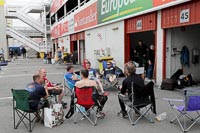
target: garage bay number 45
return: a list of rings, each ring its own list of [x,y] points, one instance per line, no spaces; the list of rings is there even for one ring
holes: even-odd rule
[[[184,9],[186,10],[181,10],[180,13],[180,23],[184,23],[189,22],[190,16],[190,10],[188,9]]]

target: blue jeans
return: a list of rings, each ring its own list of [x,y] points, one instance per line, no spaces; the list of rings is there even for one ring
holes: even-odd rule
[[[154,64],[150,64],[148,65],[147,76],[150,80],[151,79],[153,78],[153,74]]]

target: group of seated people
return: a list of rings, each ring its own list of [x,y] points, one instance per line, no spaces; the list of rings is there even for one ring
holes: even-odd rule
[[[95,101],[99,100],[100,102],[100,105],[95,102],[96,104],[99,108],[99,113],[100,111],[103,116],[105,114],[102,111],[103,107],[107,100],[107,95],[104,91],[101,83],[99,79],[98,80],[98,75],[95,69],[91,68],[91,63],[87,61],[86,68],[81,69],[80,74],[80,76],[75,73],[74,71],[74,67],[72,66],[68,66],[66,70],[67,70],[67,73],[65,74],[65,78],[68,82],[76,87],[80,88],[88,86],[93,87],[97,89],[97,92],[98,94],[96,98],[98,98],[93,100]],[[98,99],[102,99],[100,100]]]
[[[100,92],[103,93],[104,93],[104,90],[102,85],[98,77],[99,77],[99,76],[95,69],[91,68],[91,63],[89,62],[86,63],[86,68],[84,68],[88,70],[88,78],[91,80],[93,80],[97,82],[98,86],[99,89],[100,87]],[[74,68],[73,66],[68,66],[66,70],[67,70],[67,73],[65,75],[65,79],[67,79],[67,81],[71,83],[71,84],[75,86],[75,83],[80,80],[81,80],[81,77],[76,74],[75,75]]]
[[[65,78],[76,87],[81,88],[85,86],[91,86],[96,88],[99,93],[99,98],[103,96],[105,98],[104,99],[101,103],[101,107],[98,108],[102,111],[103,107],[106,102],[108,98],[107,95],[104,95],[104,91],[101,83],[99,80],[98,75],[95,69],[91,68],[91,64],[92,63],[88,62],[86,64],[86,68],[81,69],[80,74],[80,76],[74,73],[74,67],[72,66],[67,66],[66,71],[67,69],[67,73],[65,74]],[[34,74],[33,77],[33,82],[29,84],[26,88],[26,90],[30,92],[32,101],[33,100],[37,100],[39,101],[42,97],[45,98],[55,93],[59,95],[58,103],[62,103],[62,99],[65,93],[65,91],[64,87],[61,88],[60,86],[52,83],[47,79],[46,74],[46,69],[44,68],[40,68],[38,72],[38,74]],[[144,79],[139,75],[135,74],[136,68],[134,64],[129,62],[130,63],[126,63],[124,69],[124,73],[126,77],[123,81],[121,86],[120,87],[120,93],[126,95],[124,94],[129,94],[133,93],[131,92],[132,82],[134,82],[134,89],[137,88],[136,91],[137,91],[145,87],[144,83]],[[127,115],[123,101],[119,98],[119,102],[121,109],[122,114],[125,116]],[[37,103],[31,104],[30,107],[34,109],[38,108],[39,104],[39,102]],[[109,69],[109,65],[108,63],[108,68],[109,72],[113,71],[113,69]],[[110,76],[113,76],[112,73],[108,73],[111,74],[108,78],[110,78]],[[141,96],[135,96],[136,99],[140,97]],[[139,115],[139,112],[134,112],[138,115]]]

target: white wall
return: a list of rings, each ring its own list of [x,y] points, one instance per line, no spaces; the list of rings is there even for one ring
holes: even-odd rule
[[[4,6],[1,6],[0,4],[0,19],[1,17],[0,26],[0,49],[3,48],[4,50],[4,56],[7,61],[8,58],[8,49],[6,37],[6,24],[4,12]]]
[[[190,52],[190,67],[186,66],[184,68],[184,74],[188,75],[186,74],[192,73],[195,80],[200,80],[200,73],[199,75],[200,68],[200,64],[195,65],[193,64],[192,63],[192,49],[199,49],[200,51],[200,25],[192,25],[194,26],[189,26],[185,27],[185,30],[181,29],[181,27],[170,29],[169,28],[168,32],[171,33],[171,37],[169,33],[167,37],[167,41],[170,41],[170,37],[171,39],[171,48],[177,48],[181,50],[184,45],[188,47]],[[171,69],[170,76],[179,68],[183,67],[182,66],[180,62],[180,58],[181,54],[175,56],[171,56]]]
[[[166,78],[170,78],[172,74],[171,73],[172,66],[171,66],[172,48],[171,44],[172,42],[171,29],[167,29],[166,32]]]
[[[98,64],[97,57],[94,53],[94,50],[101,49],[106,49],[106,47],[110,47],[111,55],[116,61],[117,66],[118,66],[122,69],[123,69],[124,63],[124,21],[120,21],[122,22],[119,22],[104,26],[89,30],[85,32],[85,37],[86,55],[86,59],[88,59],[91,61],[92,67],[98,68]],[[112,30],[116,28],[118,27],[118,29],[116,30]]]
[[[60,47],[64,46],[64,49],[65,51],[67,47],[67,52],[70,52],[70,37],[69,36],[65,36],[63,37],[62,37],[58,39],[59,44],[59,48]],[[62,40],[62,41],[61,42],[61,40]]]
[[[161,29],[161,11],[158,11],[157,16],[157,30],[156,34],[157,34],[156,40],[157,38],[156,43],[157,41],[156,49],[157,53],[156,51],[156,64],[157,66],[156,69],[157,67],[156,72],[156,80],[157,84],[156,82],[157,85],[161,85],[162,80],[163,76],[163,61],[164,63],[163,58],[163,29]]]

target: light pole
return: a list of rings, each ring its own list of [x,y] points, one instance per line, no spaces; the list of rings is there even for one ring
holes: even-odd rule
[[[44,27],[45,41],[45,52],[47,55],[48,50],[47,41],[47,28],[46,15],[46,9],[44,0],[43,1],[44,15],[43,14],[44,20],[43,18],[44,22]]]

